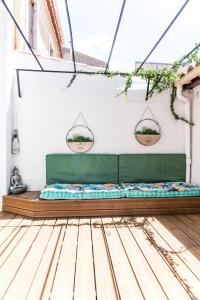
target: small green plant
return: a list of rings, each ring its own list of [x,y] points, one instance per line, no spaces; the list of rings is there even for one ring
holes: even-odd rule
[[[151,129],[152,128],[143,127],[141,131],[136,131],[136,134],[143,135],[160,135],[160,133],[155,130]]]
[[[68,142],[93,142],[93,140],[91,138],[83,136],[83,135],[78,134],[74,134],[72,138],[68,138],[67,141]]]

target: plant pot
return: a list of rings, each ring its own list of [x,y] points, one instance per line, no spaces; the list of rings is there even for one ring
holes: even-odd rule
[[[160,139],[160,135],[148,135],[136,134],[136,138],[139,143],[143,145],[148,146],[156,144],[159,140]]]
[[[67,144],[71,151],[78,153],[81,153],[86,152],[90,150],[93,144],[93,141],[89,142],[67,142]]]

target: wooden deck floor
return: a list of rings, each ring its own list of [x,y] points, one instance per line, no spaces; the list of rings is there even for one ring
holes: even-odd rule
[[[159,300],[166,299],[182,300],[187,299],[200,299],[200,215],[161,216],[151,217],[102,218],[60,219],[35,219],[26,218],[9,213],[0,213],[0,299],[19,300],[27,299],[31,300],[48,299],[58,300],[67,299],[80,300],[105,299],[109,300],[116,299],[130,300],[145,299]]]

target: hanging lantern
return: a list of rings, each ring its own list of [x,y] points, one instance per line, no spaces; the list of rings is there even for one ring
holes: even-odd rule
[[[19,154],[20,152],[20,147],[19,140],[18,131],[19,130],[15,129],[14,128],[12,136],[11,149],[12,154]]]

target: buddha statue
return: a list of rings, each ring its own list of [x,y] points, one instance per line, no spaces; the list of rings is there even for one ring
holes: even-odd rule
[[[27,187],[25,184],[23,184],[21,176],[19,175],[19,171],[15,166],[14,169],[13,168],[12,173],[10,179],[10,183],[9,192],[12,194],[18,194],[22,193],[26,191]]]

